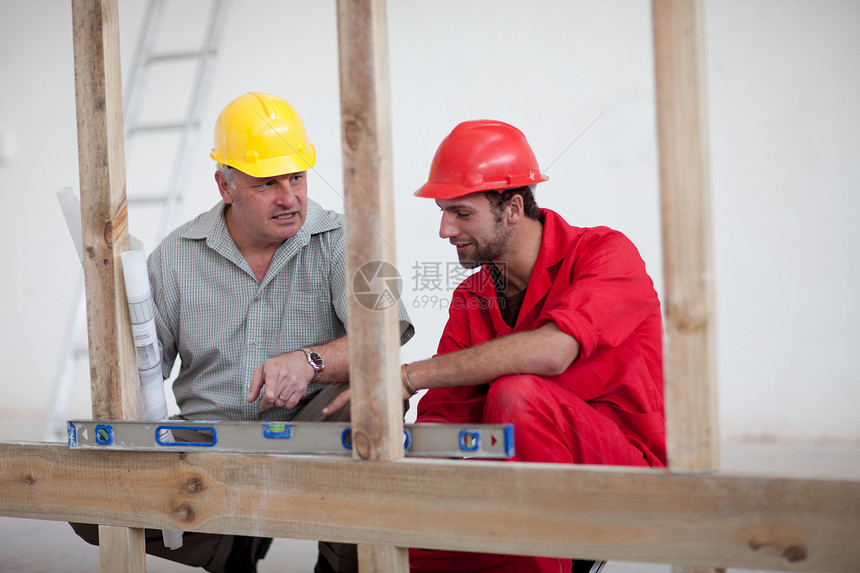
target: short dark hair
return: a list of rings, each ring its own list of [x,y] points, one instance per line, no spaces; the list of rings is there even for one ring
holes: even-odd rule
[[[485,193],[492,207],[497,213],[501,211],[506,203],[515,195],[520,194],[523,199],[524,213],[529,219],[540,220],[540,211],[534,197],[534,186],[523,186],[521,187],[504,189],[503,191],[487,191]]]

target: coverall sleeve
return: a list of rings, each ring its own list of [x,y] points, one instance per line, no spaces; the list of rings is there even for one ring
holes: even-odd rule
[[[585,238],[577,247],[579,251],[572,264],[564,264],[559,272],[567,275],[557,277],[555,284],[566,281],[563,288],[545,308],[538,320],[537,327],[551,321],[580,343],[580,356],[587,358],[599,346],[617,347],[654,311],[657,300],[652,282],[646,271],[644,262],[634,244],[621,233],[605,229]]]

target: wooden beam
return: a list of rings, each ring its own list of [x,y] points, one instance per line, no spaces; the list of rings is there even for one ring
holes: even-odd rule
[[[94,418],[134,419],[138,417],[137,376],[134,349],[122,276],[120,255],[128,246],[118,14],[116,0],[72,0],[73,37],[83,245],[88,327],[92,407]],[[113,531],[109,528],[100,528],[102,571],[143,571],[144,557],[143,530]]]
[[[340,0],[338,4],[342,130],[347,257],[347,282],[350,287],[349,305],[350,377],[352,392],[352,414],[356,452],[363,459],[391,460],[402,456],[403,417],[402,388],[399,378],[399,322],[396,301],[375,297],[388,284],[376,275],[371,296],[355,296],[353,279],[358,272],[370,279],[377,271],[396,270],[391,154],[391,139],[385,7],[385,0]]]
[[[144,529],[136,528],[115,527],[100,525],[99,530],[100,554],[100,570],[106,572],[146,573],[145,554],[145,542],[144,535],[138,533]]]
[[[394,219],[386,6],[385,0],[339,0],[337,4],[346,233],[349,316],[351,406],[354,451],[357,457],[370,461],[393,460],[402,457],[403,418],[401,385],[399,381],[399,328],[398,309],[395,298],[374,300],[374,295],[383,295],[391,280],[397,280],[396,267]],[[404,548],[385,546],[360,546],[359,551],[359,569],[364,571],[408,572],[408,551]],[[357,272],[368,278],[375,275],[371,296],[357,297],[352,280]]]
[[[719,439],[716,403],[716,367],[710,186],[702,0],[652,0],[662,214],[665,291],[664,300],[666,341],[665,357],[667,444],[670,467],[675,470],[713,471],[719,468]]]
[[[685,566],[797,571],[860,571],[856,541],[860,536],[860,481],[791,479],[727,476],[640,469],[495,462],[405,459],[394,462],[361,463],[348,459],[330,457],[189,453],[98,452],[71,450],[62,445],[0,444],[0,515],[18,517],[293,538],[320,539],[366,544],[651,562],[670,562]]]
[[[127,215],[122,117],[122,101],[116,0],[73,0],[74,48],[82,224],[92,398],[94,418],[114,419],[138,417],[137,382],[134,349],[122,276],[120,254],[128,248]]]

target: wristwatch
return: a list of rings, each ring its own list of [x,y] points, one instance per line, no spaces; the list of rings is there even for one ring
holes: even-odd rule
[[[316,371],[310,383],[312,384],[317,383],[322,377],[325,367],[324,361],[321,355],[307,347],[304,347],[300,349],[305,355],[310,366]]]

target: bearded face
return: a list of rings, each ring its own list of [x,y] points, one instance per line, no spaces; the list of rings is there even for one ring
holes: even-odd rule
[[[494,209],[483,193],[476,193],[453,199],[436,201],[443,213],[440,228],[440,236],[449,240],[456,248],[460,264],[466,268],[472,269],[487,263],[497,261],[507,252],[510,246],[510,230],[505,223],[501,212]]]

